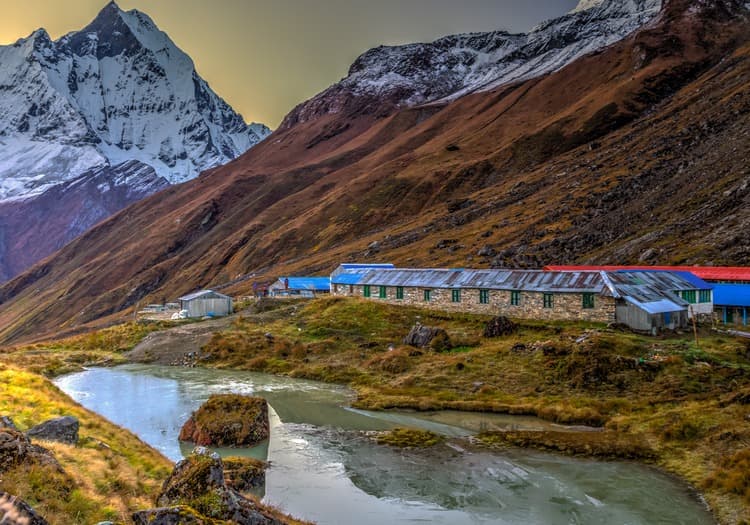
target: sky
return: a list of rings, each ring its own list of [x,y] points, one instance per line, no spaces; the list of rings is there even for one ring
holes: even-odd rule
[[[433,40],[448,34],[502,29],[514,32],[527,31],[541,21],[556,17],[574,8],[578,0],[179,0],[117,0],[123,10],[137,9],[146,13],[184,51],[193,58],[198,72],[212,88],[249,121],[261,122],[274,129],[295,105],[313,96],[345,76],[351,63],[362,53],[371,47]],[[0,0],[0,44],[9,44],[43,26],[54,39],[87,25],[106,4],[106,0]]]

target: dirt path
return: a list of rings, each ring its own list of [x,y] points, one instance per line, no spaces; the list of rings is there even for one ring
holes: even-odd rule
[[[209,341],[214,333],[228,327],[236,316],[230,316],[219,319],[188,324],[149,334],[141,342],[125,355],[131,362],[153,363],[166,365],[183,364],[194,360],[200,353],[200,348]]]

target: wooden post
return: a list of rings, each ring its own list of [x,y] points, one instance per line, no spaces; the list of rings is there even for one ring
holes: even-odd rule
[[[697,326],[696,317],[692,305],[689,305],[689,312],[691,313],[693,326],[694,335],[696,347],[697,348],[699,343],[698,341]]]

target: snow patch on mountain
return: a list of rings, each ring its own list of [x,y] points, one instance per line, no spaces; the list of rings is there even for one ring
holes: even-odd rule
[[[558,70],[581,57],[618,42],[655,18],[662,7],[662,0],[582,0],[575,10],[556,19],[542,23],[526,34],[513,34],[503,31],[451,35],[432,42],[393,46],[382,46],[369,50],[355,60],[346,78],[294,110],[285,120],[282,127],[315,118],[321,114],[340,112],[350,98],[374,99],[408,107],[427,103],[449,101],[471,93],[490,90],[504,84],[533,78]]]
[[[143,13],[136,11],[123,12],[111,1],[85,29],[70,33],[53,42],[42,28],[11,45],[0,47],[0,140],[4,145],[0,168],[0,199],[36,192],[40,185],[67,180],[94,166],[115,165],[134,159],[152,166],[159,175],[174,183],[190,179],[206,169],[228,162],[265,138],[271,131],[261,124],[247,124],[196,72],[192,59],[183,52]]]

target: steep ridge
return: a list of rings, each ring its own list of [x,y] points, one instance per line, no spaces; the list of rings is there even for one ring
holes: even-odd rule
[[[452,100],[473,92],[482,92],[510,82],[525,80],[558,70],[582,56],[617,42],[652,20],[659,12],[663,0],[607,0],[594,2],[582,2],[572,13],[541,24],[525,34],[512,34],[504,31],[451,35],[432,42],[395,46],[381,46],[367,51],[353,63],[346,78],[293,110],[283,121],[281,129],[331,113],[345,113],[353,110],[357,113],[387,114],[395,107],[409,107],[430,102]]]
[[[436,104],[391,109],[389,113],[357,112],[352,104],[346,112],[323,112],[280,130],[238,160],[128,208],[84,234],[50,258],[0,288],[0,337],[6,341],[54,330],[66,330],[122,310],[152,296],[172,296],[200,286],[223,283],[253,271],[330,271],[339,261],[366,258],[416,265],[538,265],[556,261],[634,262],[651,249],[657,262],[748,263],[748,176],[744,160],[750,152],[750,86],[749,16],[743,2],[728,0],[670,0],[650,25],[608,48],[582,58],[553,73]]]
[[[91,168],[137,160],[153,167],[159,175],[173,183],[193,178],[200,172],[233,159],[270,134],[267,127],[257,124],[247,125],[241,116],[212,91],[196,71],[192,62],[148,16],[135,10],[124,12],[111,1],[86,28],[53,41],[43,28],[11,45],[0,46],[0,143],[3,153],[0,163],[0,200],[43,192],[49,185],[75,177]]]
[[[116,166],[95,168],[74,179],[52,186],[42,193],[24,198],[0,201],[0,282],[6,281],[45,257],[51,254],[98,222],[131,204],[170,185],[165,179],[157,175],[154,169],[138,161],[128,161]]]

